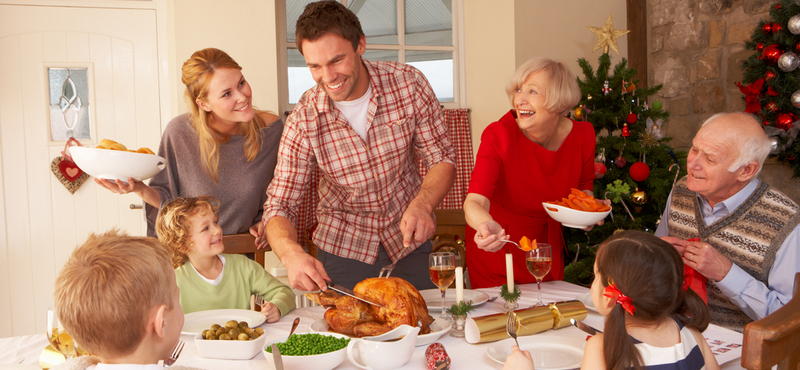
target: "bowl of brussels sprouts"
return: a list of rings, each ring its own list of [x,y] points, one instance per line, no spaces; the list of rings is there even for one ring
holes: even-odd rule
[[[350,340],[348,336],[337,333],[330,332],[326,333],[310,333],[294,334],[289,337],[284,337],[269,341],[263,346],[264,354],[269,363],[274,367],[271,345],[276,344],[280,351],[283,364],[286,370],[299,370],[303,369],[330,370],[340,365],[346,358],[346,349]]]
[[[244,360],[249,360],[256,356],[263,347],[266,338],[264,329],[260,327],[250,328],[247,322],[238,322],[233,319],[223,324],[215,324],[195,336],[195,343],[198,353],[201,357],[213,359]]]

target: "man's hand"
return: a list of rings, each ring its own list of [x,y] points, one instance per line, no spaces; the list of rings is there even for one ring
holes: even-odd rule
[[[296,289],[304,291],[315,291],[320,288],[323,291],[327,290],[327,286],[326,281],[330,280],[321,262],[305,252],[304,253],[301,248],[301,252],[288,254],[282,257],[281,261],[286,268],[290,286]]]
[[[474,238],[477,247],[488,252],[495,252],[503,247],[506,242],[500,242],[499,239],[508,239],[510,236],[506,234],[499,223],[493,220],[489,220],[480,224]]]
[[[250,234],[255,237],[255,244],[258,249],[265,249],[268,245],[268,240],[266,236],[265,230],[265,226],[263,221],[261,221],[256,224],[250,227],[249,230]]]
[[[266,316],[266,323],[273,323],[279,321],[280,317],[280,311],[277,306],[269,302],[265,302],[261,308],[260,312]]]
[[[716,281],[722,280],[728,273],[732,266],[732,262],[724,256],[708,243],[692,241],[694,242],[688,242],[683,253],[683,260],[686,265],[694,269],[707,278]]]
[[[684,255],[685,250],[689,243],[686,240],[675,237],[666,236],[662,236],[661,239],[673,245],[682,256]]]
[[[417,201],[412,201],[404,213],[400,223],[400,230],[403,236],[403,244],[406,248],[419,245],[426,241],[430,237],[434,231],[436,226],[433,220],[431,213]]]

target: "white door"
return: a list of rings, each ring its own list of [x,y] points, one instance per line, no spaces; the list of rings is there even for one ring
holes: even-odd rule
[[[49,106],[48,66],[89,66],[90,104],[93,108],[91,139],[80,141],[85,145],[95,145],[105,137],[135,148],[144,146],[157,150],[160,138],[162,100],[159,96],[159,63],[155,9],[128,9],[6,5],[0,5],[0,204],[3,210],[0,214],[0,337],[44,333],[44,316],[46,308],[52,305],[53,281],[74,248],[93,232],[102,232],[116,226],[134,235],[145,235],[145,226],[142,210],[132,210],[130,204],[142,204],[136,195],[117,196],[95,185],[92,178],[71,195],[50,171],[50,163],[64,149],[65,141],[51,141],[48,112]]]

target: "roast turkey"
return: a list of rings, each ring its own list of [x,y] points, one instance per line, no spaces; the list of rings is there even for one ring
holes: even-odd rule
[[[324,317],[330,329],[340,333],[359,337],[381,335],[403,324],[421,327],[420,334],[426,334],[430,332],[430,325],[434,320],[428,313],[425,301],[415,287],[401,278],[390,277],[388,278],[369,278],[358,283],[353,289],[356,295],[367,297],[385,307],[380,307],[368,304],[349,296],[340,294],[330,289],[325,292],[305,294],[309,299],[327,308]]]

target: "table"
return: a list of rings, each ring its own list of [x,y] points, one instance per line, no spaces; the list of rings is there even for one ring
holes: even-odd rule
[[[437,341],[443,344],[452,360],[451,369],[501,369],[502,365],[489,358],[485,351],[492,343],[475,345],[467,343],[463,338],[455,338],[446,333]],[[224,369],[272,369],[262,352],[253,359],[244,361],[230,361],[200,358],[191,336],[182,335],[182,339],[186,344],[184,351],[176,364],[211,370]],[[24,363],[38,365],[39,355],[48,344],[44,334],[0,339],[0,363],[14,363],[24,358]],[[276,323],[263,325],[266,331],[266,341],[288,335],[293,320],[297,317],[302,318],[296,333],[310,332],[309,325],[323,317],[324,308],[318,306],[295,309]],[[573,300],[579,295],[587,293],[590,289],[561,281],[542,282],[542,296],[545,301]],[[742,341],[742,334],[712,324],[704,334],[710,343],[715,340],[741,345]],[[722,368],[727,370],[740,369],[741,347],[717,356],[719,362],[724,362]],[[503,312],[503,299],[479,305],[471,316],[475,317]],[[427,346],[416,347],[411,359],[402,369],[427,369],[424,352]],[[522,293],[519,303],[522,309],[536,302],[537,292],[536,284],[520,285]],[[555,331],[549,330],[543,334],[570,336],[585,338],[586,334],[574,327],[570,326]],[[589,311],[585,322],[594,327],[602,329],[604,318],[597,312]],[[499,294],[499,287],[480,289],[491,297]],[[335,369],[360,369],[347,360]],[[433,310],[429,313],[435,317],[440,314],[440,310]],[[514,341],[509,338],[504,341],[510,347]]]

